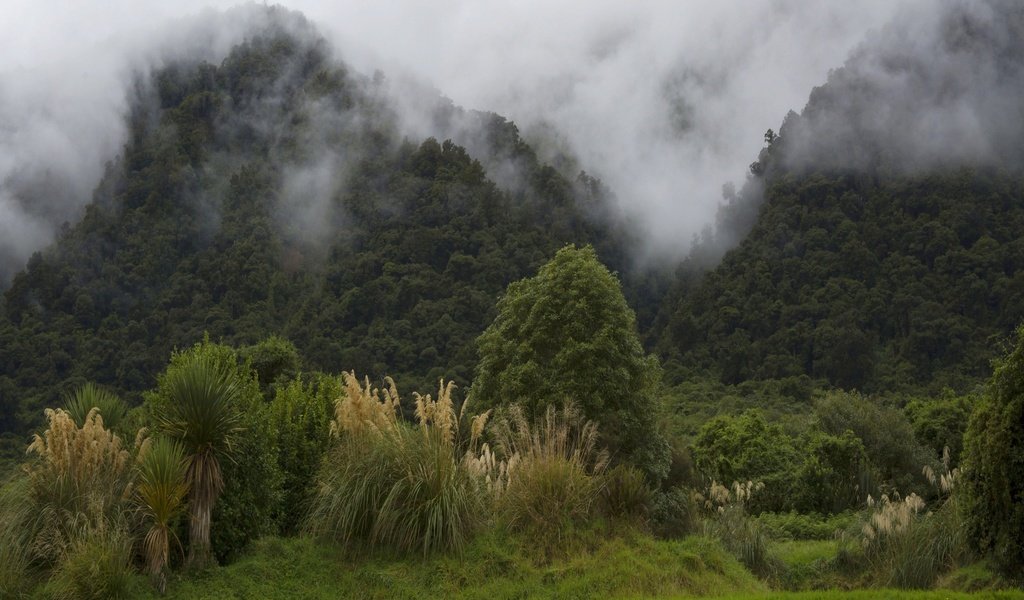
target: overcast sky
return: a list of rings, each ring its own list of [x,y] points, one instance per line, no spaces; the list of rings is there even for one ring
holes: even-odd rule
[[[830,68],[839,67],[851,50],[913,0],[863,0],[856,2],[797,0],[554,1],[550,0],[491,1],[465,0],[333,2],[294,0],[282,4],[307,14],[355,69],[369,73],[379,68],[391,77],[410,72],[466,108],[496,111],[516,121],[523,132],[540,131],[556,136],[580,157],[583,169],[604,179],[622,203],[648,227],[654,247],[666,252],[685,252],[693,235],[712,219],[726,181],[741,185],[749,163],[756,158],[765,129],[777,128],[786,112],[803,108],[811,88],[824,82]],[[216,21],[204,8],[225,9],[238,2],[201,0],[108,0],[104,1],[4,0],[0,22],[0,256],[22,260],[51,239],[56,212],[73,217],[87,200],[105,162],[117,154],[123,141],[126,84],[133,69],[147,66],[159,44],[181,43],[198,21]],[[45,209],[26,209],[14,198],[18,181],[51,176],[64,192]]]

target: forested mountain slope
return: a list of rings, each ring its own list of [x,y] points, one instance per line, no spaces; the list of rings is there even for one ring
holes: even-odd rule
[[[659,349],[674,363],[677,375],[710,368],[725,382],[807,375],[841,387],[877,391],[946,386],[963,389],[989,373],[989,360],[1001,351],[1000,343],[1024,317],[1024,137],[1020,117],[1024,108],[1024,9],[1018,3],[993,0],[936,11],[933,22],[898,22],[872,40],[813,92],[803,114],[790,113],[779,132],[766,134],[768,146],[752,166],[754,188],[764,188],[764,202],[747,238],[697,285],[674,292],[658,319]],[[742,194],[723,211],[726,217],[749,214],[749,194]]]
[[[539,161],[512,124],[495,115],[466,113],[438,100],[437,120],[458,120],[489,160],[515,172],[521,183],[512,191],[494,185],[480,162],[454,143],[404,139],[379,79],[362,78],[331,58],[328,47],[299,16],[284,13],[231,52],[221,64],[176,61],[141,82],[124,155],[110,166],[81,222],[66,227],[53,247],[35,255],[5,293],[0,328],[0,431],[24,431],[61,392],[90,379],[128,395],[150,387],[173,348],[189,346],[205,334],[241,346],[277,333],[295,342],[309,369],[395,375],[404,389],[430,389],[442,375],[467,385],[476,359],[473,341],[492,318],[495,299],[508,283],[532,273],[566,242],[594,243],[606,264],[625,264],[625,230],[612,231],[597,217],[605,200],[600,184],[582,175],[573,182]]]

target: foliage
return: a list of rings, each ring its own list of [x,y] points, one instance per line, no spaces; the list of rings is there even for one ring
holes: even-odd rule
[[[103,418],[105,426],[111,430],[117,430],[119,425],[126,415],[128,410],[127,405],[118,397],[112,393],[91,383],[86,383],[66,398],[64,408],[78,427],[82,427],[91,411],[95,408]]]
[[[699,509],[693,497],[693,491],[687,488],[671,487],[665,491],[660,490],[653,492],[651,500],[650,519],[650,526],[652,533],[660,538],[677,539],[695,532],[698,525]]]
[[[278,336],[271,336],[250,347],[243,348],[239,352],[240,357],[247,362],[256,374],[262,390],[266,393],[273,384],[293,380],[299,372],[300,362],[300,355],[294,344],[288,340]]]
[[[602,509],[608,517],[631,519],[645,521],[649,513],[653,499],[653,491],[648,484],[642,472],[632,466],[620,464],[606,471],[602,478],[601,495]]]
[[[597,448],[598,432],[596,423],[586,420],[581,411],[572,404],[566,404],[560,410],[549,404],[541,418],[531,423],[524,408],[514,404],[500,412],[493,424],[492,432],[498,452],[507,459],[507,480],[498,497],[499,521],[511,531],[524,533],[526,538],[550,556],[560,550],[574,530],[592,519],[601,493],[602,481],[600,477],[608,465],[607,453]]]
[[[937,512],[924,513],[924,500],[914,493],[904,497],[891,499],[884,494],[862,526],[861,539],[863,556],[869,570],[882,585],[906,588],[930,588],[940,575],[959,565],[966,555],[966,543],[963,519],[955,500],[946,502]]]
[[[745,483],[735,482],[731,489],[713,481],[707,492],[702,498],[708,514],[704,524],[705,534],[717,538],[739,561],[756,574],[762,577],[773,575],[778,569],[778,560],[770,553],[768,539],[758,522],[748,514],[747,505],[755,495],[766,489],[763,484],[750,481]]]
[[[659,412],[656,391],[659,375],[657,360],[645,354],[636,332],[635,316],[624,300],[617,278],[602,265],[592,247],[577,248],[563,247],[534,277],[511,284],[497,306],[498,316],[477,341],[480,359],[472,392],[480,407],[489,408],[518,403],[530,418],[542,418],[549,406],[559,406],[568,399],[577,403],[584,417],[600,423],[601,441],[617,460],[630,461],[656,482],[666,477],[670,450],[655,426]]]
[[[991,382],[976,405],[965,434],[963,471],[965,511],[972,543],[981,552],[990,553],[999,569],[1015,579],[1024,575],[1024,460],[1024,325],[1017,330],[1016,343],[1006,356],[996,362]]]
[[[951,390],[946,390],[937,397],[913,398],[906,406],[904,410],[913,428],[917,441],[931,450],[935,456],[940,456],[946,448],[950,453],[953,465],[959,464],[963,446],[963,439],[973,406],[977,401],[977,397],[972,395],[960,396],[953,394]]]
[[[140,451],[138,465],[138,481],[135,490],[142,508],[151,524],[143,540],[143,551],[148,572],[160,590],[164,591],[166,583],[164,569],[169,563],[172,539],[179,548],[181,546],[173,531],[173,520],[181,512],[188,489],[185,479],[188,466],[184,449],[180,443],[161,437],[147,439]]]
[[[777,425],[769,424],[758,410],[749,410],[737,416],[722,416],[714,418],[704,425],[693,446],[694,459],[699,470],[710,480],[721,481],[758,480],[764,488],[752,502],[753,511],[776,510],[789,506],[792,500],[794,476],[799,467],[800,455],[794,440]]]
[[[210,540],[211,514],[224,486],[221,462],[232,454],[236,437],[241,429],[241,383],[237,377],[233,352],[228,348],[218,348],[207,341],[190,349],[173,355],[167,370],[159,379],[158,388],[153,397],[153,412],[158,430],[182,444],[188,457],[185,481],[189,491],[189,563],[202,567],[211,559]]]
[[[290,507],[283,505],[283,475],[280,467],[275,424],[271,417],[272,408],[261,395],[257,379],[246,363],[236,366],[235,376],[240,389],[235,410],[239,413],[241,430],[235,437],[231,458],[223,464],[224,489],[211,514],[211,542],[215,558],[222,563],[233,559],[251,542],[265,535],[276,533],[279,528],[278,520]]]
[[[793,505],[799,511],[832,514],[860,506],[869,492],[868,488],[871,482],[870,465],[863,442],[849,430],[838,436],[811,429],[800,442],[802,461],[796,474]]]
[[[855,393],[831,392],[816,403],[814,413],[821,429],[832,436],[843,436],[849,430],[863,443],[864,451],[874,471],[875,482],[861,481],[860,493],[877,493],[876,489],[879,484],[891,490],[925,493],[927,483],[921,473],[921,466],[928,465],[938,468],[938,457],[916,440],[913,428],[904,413],[877,400]]]
[[[315,489],[316,472],[329,446],[331,425],[334,412],[334,400],[342,395],[341,386],[336,378],[321,374],[315,374],[308,378],[296,378],[277,388],[269,412],[276,434],[276,445],[278,452],[278,463],[282,476],[282,497],[277,520],[283,533],[296,533],[305,517]]]
[[[91,410],[81,428],[77,427],[68,413],[60,409],[54,410],[47,409],[46,415],[49,425],[42,435],[36,434],[28,450],[32,458],[26,466],[29,483],[30,502],[34,515],[29,541],[31,556],[46,565],[57,564],[70,550],[84,531],[101,529],[121,515],[125,500],[131,488],[133,474],[131,455],[117,435],[104,428],[102,418],[96,410]]]
[[[820,514],[790,512],[786,513],[761,513],[755,518],[763,529],[772,539],[782,541],[829,540],[835,538],[837,534],[849,529],[858,518],[857,513],[847,512],[826,516]]]
[[[132,565],[132,538],[123,526],[105,526],[97,529],[92,529],[76,539],[55,569],[45,588],[47,596],[56,600],[113,600],[133,598],[137,596]]]
[[[336,417],[332,427],[339,441],[327,454],[320,472],[317,490],[307,524],[308,532],[347,544],[356,541],[404,552],[421,552],[424,556],[439,551],[462,551],[483,517],[482,489],[463,456],[463,444],[459,437],[461,414],[456,414],[452,396],[453,385],[441,382],[437,399],[416,394],[416,427],[398,420],[400,398],[392,380],[383,394],[367,382],[363,388],[353,373],[345,373],[345,395],[336,401]],[[470,427],[477,434],[482,427],[485,417]]]

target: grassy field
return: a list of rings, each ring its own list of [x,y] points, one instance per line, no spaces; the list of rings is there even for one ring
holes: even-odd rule
[[[529,550],[502,536],[486,536],[473,544],[463,556],[422,559],[375,556],[346,556],[342,552],[306,539],[269,538],[258,543],[244,558],[229,566],[169,581],[167,599],[397,598],[443,598],[493,600],[517,598],[683,598],[706,597],[752,600],[772,598],[802,600],[891,598],[895,600],[994,599],[1024,599],[1024,591],[967,593],[944,590],[914,592],[889,590],[776,592],[750,574],[715,541],[698,537],[666,542],[639,535],[608,540],[572,553],[572,557],[547,561],[536,560]],[[777,552],[787,566],[812,565],[835,549],[831,542],[789,542]],[[156,599],[160,597],[148,591],[140,577],[140,595]]]

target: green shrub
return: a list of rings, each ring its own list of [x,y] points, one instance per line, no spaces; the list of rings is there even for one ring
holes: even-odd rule
[[[921,465],[932,465],[938,468],[938,459],[930,449],[917,442],[913,428],[903,412],[884,405],[880,402],[856,393],[830,392],[815,404],[815,416],[822,431],[833,436],[840,437],[851,431],[863,444],[864,450],[875,473],[874,478],[878,485],[908,493],[913,491],[924,494],[929,490],[928,483],[921,474]],[[878,494],[877,486],[872,484],[870,489],[861,488],[861,493]]]
[[[984,396],[976,404],[965,436],[963,469],[964,489],[963,501],[972,545],[981,552],[990,554],[1001,572],[1015,579],[1024,578],[1024,325],[1017,329],[1016,345],[1005,358],[996,362],[993,376]]]
[[[947,390],[938,398],[917,398],[910,401],[904,410],[913,428],[915,436],[920,443],[931,449],[933,455],[940,456],[948,447],[953,467],[959,465],[963,447],[963,440],[972,409],[979,398],[972,395],[958,396]]]
[[[792,502],[792,507],[798,511],[831,514],[861,506],[872,486],[871,469],[862,441],[848,430],[839,435],[832,435],[816,430],[810,430],[797,441],[803,458],[795,478]]]
[[[222,564],[232,560],[251,542],[265,535],[275,533],[278,528],[275,518],[280,510],[282,494],[282,474],[279,466],[274,424],[270,417],[270,407],[262,400],[254,375],[239,374],[243,383],[242,392],[237,401],[241,417],[241,429],[234,443],[234,458],[223,462],[224,489],[212,512],[211,521],[211,544],[215,558]]]
[[[622,518],[634,520],[645,520],[649,513],[653,496],[653,492],[647,483],[643,473],[631,465],[621,464],[606,471],[602,476],[601,497],[604,515],[614,518]]]
[[[272,385],[284,383],[292,379],[298,374],[300,359],[298,351],[292,342],[279,336],[271,336],[252,346],[246,347],[239,350],[239,355],[242,360],[249,363],[252,369],[256,374],[261,389],[265,394],[269,394]]]
[[[92,383],[86,383],[65,399],[65,409],[78,427],[82,427],[88,415],[93,408],[97,409],[103,419],[106,429],[117,430],[128,413],[128,407],[118,396]]]
[[[785,510],[792,506],[794,478],[800,463],[800,454],[793,439],[777,425],[768,423],[759,410],[749,410],[737,416],[725,415],[714,418],[703,426],[693,446],[694,459],[698,468],[709,481],[759,481],[763,487],[756,497],[749,501],[749,507],[753,512]]]
[[[693,498],[693,493],[689,488],[673,487],[667,490],[654,492],[651,499],[650,526],[652,531],[657,537],[675,539],[684,537],[696,531],[699,512]]]
[[[275,428],[278,464],[283,477],[281,502],[276,519],[283,533],[288,534],[296,532],[305,518],[314,490],[316,473],[329,446],[330,438],[330,427],[335,399],[341,395],[341,386],[336,378],[317,373],[306,383],[299,379],[295,379],[277,388],[270,409],[270,415]]]
[[[827,540],[835,538],[838,533],[848,530],[858,517],[856,513],[848,512],[827,516],[815,513],[807,514],[789,512],[787,513],[761,513],[755,518],[762,528],[772,539],[781,541],[792,540]]]

